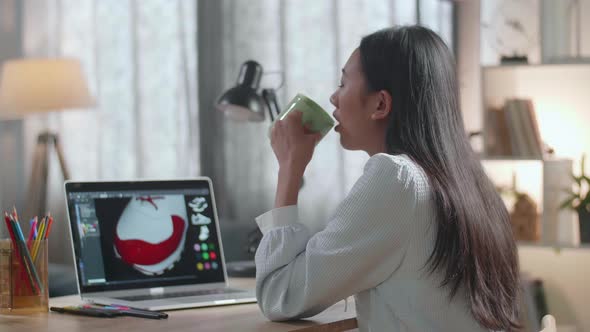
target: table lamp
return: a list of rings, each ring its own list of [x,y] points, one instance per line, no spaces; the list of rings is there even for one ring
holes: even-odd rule
[[[280,113],[274,89],[268,88],[262,90],[261,95],[257,93],[263,72],[262,66],[257,61],[249,60],[242,64],[236,85],[225,92],[219,98],[216,105],[217,109],[224,112],[228,118],[238,121],[247,121],[260,122],[265,120],[265,103],[270,116],[271,122]]]
[[[21,59],[9,60],[3,63],[2,74],[0,80],[0,119],[17,119],[26,117],[33,113],[45,113],[61,111],[69,109],[79,109],[94,106],[95,102],[91,96],[79,61],[73,59],[60,58],[56,59]],[[55,149],[60,164],[61,172],[65,180],[69,179],[69,173],[57,134],[49,131],[44,131],[38,135],[37,144],[34,151],[31,176],[29,184],[26,212],[28,217],[46,214],[46,201],[49,154],[51,145]]]
[[[249,60],[242,64],[238,77],[236,85],[221,94],[216,104],[217,109],[225,113],[226,117],[232,120],[242,122],[261,122],[265,120],[265,114],[267,109],[272,122],[280,112],[277,101],[275,90],[271,88],[262,89],[260,95],[258,91],[263,73],[263,68],[257,61]],[[255,277],[255,265],[253,260],[243,260],[241,261],[227,262],[227,271],[230,276],[239,277]],[[254,253],[262,237],[262,235],[257,226],[245,235],[247,244],[245,250],[249,255]]]

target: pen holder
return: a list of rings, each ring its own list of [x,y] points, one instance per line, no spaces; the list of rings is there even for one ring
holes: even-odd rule
[[[10,240],[0,240],[0,313],[5,314],[26,314],[44,312],[48,312],[48,240],[31,241],[29,252],[23,251],[23,248],[17,248],[12,244]]]

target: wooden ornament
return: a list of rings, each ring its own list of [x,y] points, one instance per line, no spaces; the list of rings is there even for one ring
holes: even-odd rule
[[[540,237],[540,215],[538,211],[537,205],[529,195],[525,194],[519,194],[512,210],[510,213],[510,217],[514,236],[516,241],[539,241]]]

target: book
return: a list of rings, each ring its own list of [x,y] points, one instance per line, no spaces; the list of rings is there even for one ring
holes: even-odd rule
[[[522,134],[525,138],[526,146],[525,154],[527,157],[540,158],[542,157],[542,148],[541,143],[537,139],[535,131],[536,123],[533,123],[533,117],[534,109],[532,109],[533,106],[531,101],[527,99],[518,99],[514,101],[518,106],[518,112],[520,117]]]
[[[509,99],[505,101],[504,109],[506,114],[506,118],[510,134],[511,148],[514,156],[521,157],[527,157],[527,148],[526,137],[523,131],[524,124],[519,113],[519,103],[517,99]]]
[[[485,138],[487,154],[491,156],[508,156],[512,155],[510,135],[506,120],[505,111],[503,108],[493,108],[488,110],[487,114],[486,125]]]
[[[532,127],[535,150],[537,155],[542,158],[543,156],[543,142],[541,137],[537,119],[534,104],[532,100],[528,99],[524,101],[526,106],[527,112],[531,127]]]
[[[502,108],[490,108],[486,113],[485,148],[488,155],[493,156],[509,156],[525,158],[543,158],[543,145],[533,102],[529,99],[510,98],[506,100]]]
[[[498,110],[494,109],[490,109],[485,113],[486,117],[485,121],[484,134],[485,150],[487,155],[501,155],[501,146],[499,141],[498,130],[498,115],[497,117]]]
[[[504,109],[499,109],[497,113],[497,117],[498,131],[497,131],[499,139],[500,150],[500,154],[505,156],[509,156],[513,154],[513,151],[511,145],[511,138],[510,133],[507,122],[506,113]]]
[[[504,120],[508,133],[504,134],[498,133],[498,137],[506,137],[510,144],[505,144],[511,146],[511,151],[508,155],[519,157],[532,158],[537,158],[542,159],[543,155],[543,146],[534,109],[533,102],[529,99],[524,99],[512,98],[506,100],[503,108],[504,114]],[[500,121],[497,119],[495,125],[500,126]]]

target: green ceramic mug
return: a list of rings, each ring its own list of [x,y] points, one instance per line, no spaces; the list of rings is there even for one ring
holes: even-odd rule
[[[296,110],[302,112],[302,124],[308,124],[310,130],[314,132],[320,132],[323,138],[334,126],[335,122],[328,112],[311,99],[300,93],[299,92],[291,101],[281,113],[277,117],[278,120],[284,120],[290,112]],[[269,136],[274,124],[273,122],[269,131]]]

